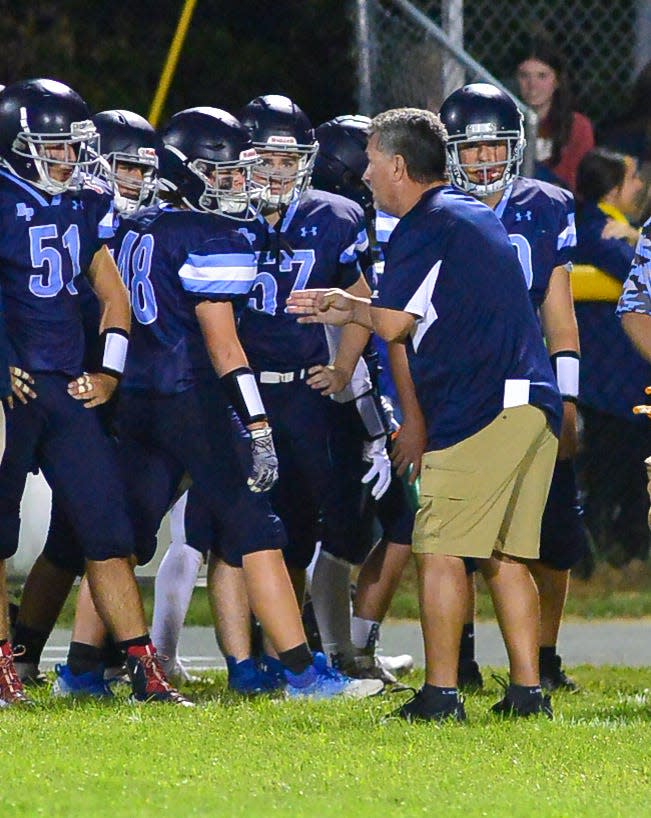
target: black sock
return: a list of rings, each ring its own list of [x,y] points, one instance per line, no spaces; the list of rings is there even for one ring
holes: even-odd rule
[[[303,673],[313,662],[313,658],[307,643],[303,643],[289,650],[280,652],[278,655],[281,663],[285,667],[292,673],[296,675]]]
[[[474,626],[474,622],[463,624],[460,646],[459,665],[464,666],[472,663],[475,659],[475,649]]]
[[[75,675],[79,675],[89,672],[99,672],[102,667],[102,652],[101,648],[79,642],[71,641],[69,647],[67,662],[69,670]]]
[[[540,647],[539,652],[539,667],[541,672],[546,671],[553,670],[555,662],[556,652],[556,645],[550,646]]]
[[[21,646],[25,648],[24,652],[19,659],[20,662],[39,664],[44,646],[50,634],[47,632],[32,628],[17,622],[15,626],[12,642],[14,648]]]
[[[144,647],[150,644],[150,637],[148,633],[146,633],[141,636],[126,640],[115,643],[117,648],[126,653],[130,647],[140,646]]]
[[[441,687],[425,683],[421,689],[420,694],[425,704],[433,710],[443,710],[448,708],[458,702],[458,689],[455,687]]]
[[[542,690],[539,685],[533,686],[524,686],[511,683],[508,687],[507,693],[509,701],[517,707],[525,707],[531,703],[532,696],[542,695]]]
[[[124,663],[125,657],[124,653],[117,645],[113,638],[109,634],[105,640],[102,650],[102,660],[105,667],[121,667]]]

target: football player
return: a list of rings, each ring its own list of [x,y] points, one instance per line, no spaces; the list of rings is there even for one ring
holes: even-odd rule
[[[347,389],[333,396],[341,416],[335,428],[333,453],[339,462],[339,477],[345,484],[349,515],[361,514],[366,525],[360,542],[350,544],[345,554],[331,554],[325,547],[319,550],[314,571],[317,581],[312,583],[311,596],[320,633],[333,633],[333,652],[340,654],[339,660],[350,675],[378,674],[386,682],[395,681],[388,668],[404,671],[413,665],[412,657],[375,657],[380,626],[409,556],[414,515],[402,480],[393,472],[386,450],[387,434],[391,425],[386,409],[378,400],[381,369],[377,359],[385,354],[385,344],[373,336]],[[369,118],[357,115],[337,117],[319,126],[315,131],[319,147],[312,180],[314,187],[344,196],[358,203],[363,208],[370,245],[364,264],[371,286],[375,286],[376,271],[381,268],[381,251],[375,239],[375,212],[371,193],[363,178],[368,162],[366,152]],[[357,583],[351,624],[348,600],[351,564],[362,564]],[[382,531],[382,538],[371,553],[373,520],[377,515]],[[374,479],[378,477],[371,490],[362,497],[362,483]],[[368,471],[362,468],[364,460],[372,465]]]
[[[62,511],[62,506],[56,494],[53,498],[50,525],[43,551],[34,564],[26,580],[14,625],[13,644],[24,649],[16,663],[16,669],[23,683],[43,681],[38,668],[43,648],[55,624],[75,577],[84,571],[83,546],[76,539],[74,530]],[[100,149],[103,161],[98,168],[98,175],[103,179],[112,195],[116,212],[124,214],[151,203],[155,193],[158,138],[154,129],[144,118],[132,112],[121,110],[108,110],[95,115],[92,119],[100,137]],[[73,636],[66,665],[58,667],[58,693],[108,694],[101,672],[95,673],[96,658],[89,645]],[[84,371],[95,371],[101,351],[98,344],[100,315],[97,298],[84,278],[80,278],[77,285],[86,341]],[[97,408],[108,435],[110,423],[114,401]],[[109,665],[122,663],[122,659],[112,650],[113,656],[104,656]],[[107,238],[108,249],[113,253],[114,238]],[[93,177],[92,183],[97,186],[97,179]],[[89,593],[85,586],[82,595]]]
[[[541,619],[540,673],[542,686],[548,690],[573,690],[577,687],[564,673],[556,644],[569,584],[570,569],[585,555],[588,544],[579,509],[573,459],[577,448],[577,426],[576,405],[579,381],[579,340],[570,283],[572,249],[576,244],[573,196],[568,191],[550,184],[520,176],[519,171],[525,145],[522,116],[510,97],[492,85],[477,82],[456,90],[443,103],[440,114],[448,133],[448,168],[453,183],[494,209],[505,227],[518,255],[533,306],[540,316],[541,326],[563,400],[563,423],[556,466],[542,524],[540,560],[529,564],[540,594]],[[467,686],[479,686],[481,681],[473,655],[474,635],[470,610],[462,639],[460,673]]]
[[[0,529],[1,555],[0,610],[6,611],[5,560],[15,552],[18,541],[20,500],[28,471],[40,467],[84,551],[85,567],[94,601],[104,623],[126,654],[135,699],[190,704],[167,682],[148,634],[142,606],[130,559],[135,545],[115,453],[95,410],[111,398],[123,372],[131,322],[128,296],[104,241],[114,232],[112,199],[90,181],[98,163],[98,136],[84,101],[69,87],[53,80],[37,79],[14,83],[0,94],[0,169],[2,236],[0,247],[2,278],[13,365],[34,375],[26,403],[15,403],[7,419],[7,445],[0,469]],[[88,374],[83,371],[84,341],[77,286],[81,274],[87,275],[100,303],[100,366]],[[3,704],[20,703],[26,698],[13,664],[4,614],[0,629],[2,663],[0,698]]]
[[[250,180],[258,158],[246,131],[234,117],[219,109],[203,107],[177,112],[163,130],[160,174],[161,206],[135,213],[124,221],[118,263],[132,295],[134,330],[117,415],[119,445],[138,549],[154,550],[156,533],[185,473],[221,528],[221,555],[227,564],[242,571],[251,605],[278,656],[289,696],[357,695],[359,684],[329,670],[319,656],[314,660],[307,646],[296,601],[282,555],[285,537],[281,522],[271,509],[268,494],[277,477],[277,460],[266,410],[236,331],[236,310],[247,297],[256,274],[255,257],[244,228],[260,207],[265,189]]]

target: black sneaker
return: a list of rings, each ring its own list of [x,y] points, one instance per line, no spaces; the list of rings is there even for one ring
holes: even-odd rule
[[[459,666],[458,673],[458,687],[463,692],[477,692],[483,688],[483,678],[477,662],[473,660],[464,664]]]
[[[505,695],[503,699],[491,707],[491,713],[505,717],[526,717],[538,715],[543,715],[550,719],[553,719],[553,712],[550,697],[543,694],[541,689],[533,691],[525,698],[518,696],[519,701],[516,701],[515,691],[514,690],[517,686],[510,684],[506,685],[502,680],[497,679],[505,688]]]
[[[551,692],[559,690],[569,692],[576,692],[579,688],[577,684],[567,676],[562,667],[562,659],[557,653],[553,659],[550,666],[544,667],[541,664],[540,671],[540,675],[541,687],[546,691]]]
[[[410,723],[418,721],[428,721],[442,722],[449,719],[461,722],[466,722],[466,715],[462,699],[458,697],[451,702],[449,706],[439,709],[432,709],[430,705],[425,702],[425,697],[422,689],[414,692],[413,696],[398,709],[387,715],[386,719],[400,718]]]

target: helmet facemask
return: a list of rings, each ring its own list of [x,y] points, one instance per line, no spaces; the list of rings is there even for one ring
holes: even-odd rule
[[[70,123],[70,132],[48,133],[32,133],[27,122],[27,110],[21,107],[21,128],[12,144],[12,152],[23,159],[33,162],[37,177],[31,180],[35,186],[53,195],[59,194],[68,190],[78,190],[82,188],[85,178],[89,175],[96,175],[99,163],[99,135],[91,120]]]
[[[518,174],[523,157],[525,144],[523,131],[497,131],[493,123],[474,123],[467,126],[465,134],[449,136],[447,141],[448,169],[452,182],[458,187],[478,198],[483,198],[500,191],[509,185]],[[504,144],[506,148],[506,156],[504,160],[491,162],[462,163],[460,156],[461,150],[472,146],[477,143],[493,143]],[[478,181],[472,180],[470,173],[474,176],[480,176]],[[500,170],[499,175],[495,175],[494,170]]]
[[[272,136],[264,143],[253,143],[261,159],[262,164],[255,169],[255,177],[268,190],[264,208],[268,213],[282,208],[286,208],[294,199],[299,199],[309,186],[318,149],[318,143],[306,144],[299,144],[293,136]]]
[[[260,164],[260,158],[252,147],[241,152],[238,160],[230,161],[221,161],[199,158],[189,161],[178,148],[166,144],[166,149],[174,153],[200,182],[203,187],[202,191],[194,202],[182,195],[183,202],[191,209],[198,212],[210,212],[225,216],[237,221],[251,221],[257,218],[266,199],[266,187],[252,179],[253,169]]]
[[[103,173],[113,190],[116,209],[120,212],[127,214],[135,211],[154,202],[158,187],[157,181],[158,157],[154,148],[139,147],[136,153],[118,151],[104,155]],[[125,168],[133,168],[141,171],[139,175],[126,172]]]

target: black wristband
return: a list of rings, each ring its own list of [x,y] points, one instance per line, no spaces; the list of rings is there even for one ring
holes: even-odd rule
[[[256,422],[267,421],[267,415],[252,370],[248,367],[239,367],[222,376],[220,380],[226,392],[228,400],[242,422],[246,426]]]
[[[127,331],[121,328],[111,327],[103,331],[100,335],[100,364],[99,371],[115,377],[119,380],[122,376],[125,366],[128,347],[129,335]]]

